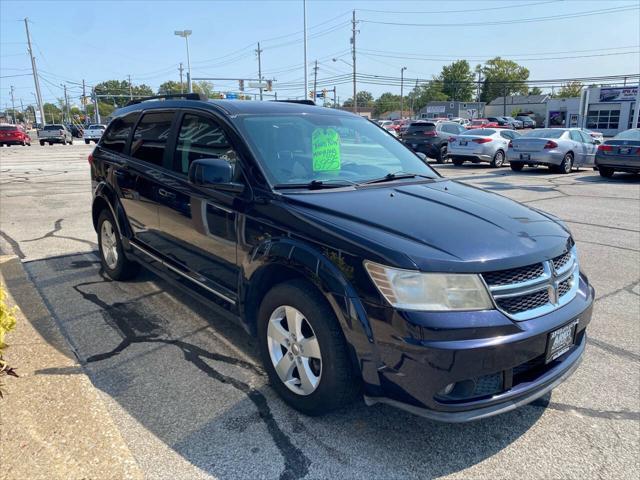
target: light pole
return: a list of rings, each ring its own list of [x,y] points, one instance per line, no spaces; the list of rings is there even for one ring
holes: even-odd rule
[[[187,81],[188,93],[192,93],[192,86],[190,60],[188,38],[193,32],[190,30],[182,30],[180,31],[174,31],[175,35],[185,38],[187,55],[187,65],[188,69],[187,76],[188,76]]]
[[[401,103],[400,116],[401,120],[403,118],[404,108],[404,102],[403,87],[404,71],[408,68],[406,67],[402,67],[401,70]]]
[[[343,59],[339,58],[332,58],[333,63],[334,62],[338,62],[339,61],[344,63],[351,68],[353,68],[353,65]],[[353,100],[354,108],[354,112],[358,111],[357,110],[356,101],[356,97],[355,88],[354,90],[354,96]]]

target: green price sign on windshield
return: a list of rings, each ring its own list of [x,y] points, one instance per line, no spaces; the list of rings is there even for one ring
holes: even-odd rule
[[[325,129],[319,128],[313,131],[312,136],[312,149],[313,171],[318,172],[327,172],[338,171],[341,169],[340,146],[340,136],[336,130],[329,128]]]

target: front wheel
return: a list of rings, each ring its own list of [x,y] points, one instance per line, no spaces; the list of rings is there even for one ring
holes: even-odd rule
[[[517,172],[521,171],[524,167],[524,165],[523,163],[515,162],[510,162],[510,166],[512,170]]]
[[[610,167],[605,167],[601,166],[598,168],[600,176],[604,177],[605,178],[611,178],[614,174],[614,169]]]
[[[505,157],[504,153],[502,150],[498,150],[495,154],[491,163],[491,167],[497,168],[501,167],[504,163]]]
[[[448,146],[444,145],[440,147],[436,161],[436,163],[441,164],[445,163],[446,159],[447,151],[447,147]]]
[[[258,338],[262,360],[272,386],[285,402],[294,408],[308,415],[319,415],[348,404],[354,399],[358,389],[358,383],[354,375],[343,333],[336,317],[328,303],[315,287],[304,280],[293,280],[277,285],[268,292],[261,303],[258,316]]]
[[[452,162],[455,166],[461,166],[464,162],[464,160],[457,158],[453,157]]]
[[[98,221],[98,242],[100,259],[102,267],[109,277],[115,280],[125,280],[131,278],[136,275],[139,269],[139,264],[129,260],[125,256],[121,238],[115,222],[110,211],[106,209],[101,212]]]
[[[41,141],[39,142],[41,146],[44,146],[45,144],[45,142],[43,141]]]
[[[87,143],[87,145],[90,144],[90,140],[85,139],[84,141],[86,145]]]

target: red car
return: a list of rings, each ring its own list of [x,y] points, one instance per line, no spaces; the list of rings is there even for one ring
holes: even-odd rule
[[[22,126],[9,124],[7,125],[0,125],[0,145],[4,145],[8,146],[13,145],[20,145],[24,146],[27,145],[31,146],[31,139],[29,135],[25,132]]]
[[[467,130],[481,128],[499,128],[499,126],[497,122],[491,122],[487,119],[481,118],[477,119],[474,119],[465,127]]]

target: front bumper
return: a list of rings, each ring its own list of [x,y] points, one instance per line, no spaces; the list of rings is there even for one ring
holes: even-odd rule
[[[464,422],[483,418],[512,410],[544,395],[567,378],[577,367],[586,345],[586,327],[590,321],[594,294],[585,277],[581,276],[578,292],[573,300],[550,313],[533,319],[519,322],[511,320],[498,311],[429,313],[425,312],[402,312],[386,307],[367,306],[372,325],[380,362],[378,372],[380,383],[376,388],[365,388],[365,399],[368,404],[387,403],[431,419],[449,422]],[[577,322],[573,347],[557,359],[545,364],[545,358],[549,333],[573,322]],[[442,391],[449,384],[463,385],[471,381],[473,386],[469,394],[453,398],[443,396]]]

